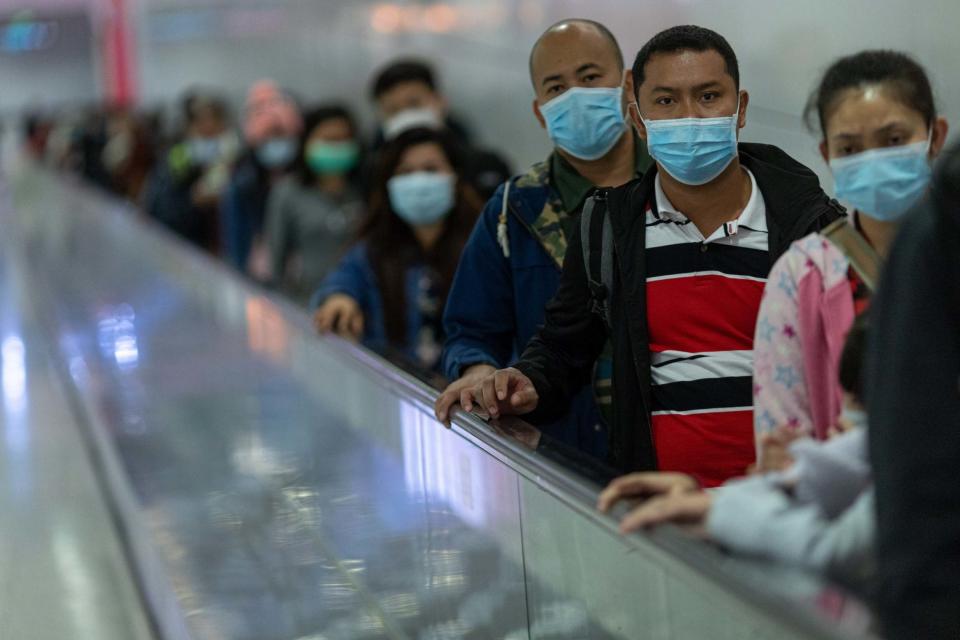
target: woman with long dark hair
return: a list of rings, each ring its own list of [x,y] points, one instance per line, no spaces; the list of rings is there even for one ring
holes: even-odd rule
[[[319,105],[307,112],[291,175],[277,185],[268,201],[265,231],[273,282],[282,291],[296,300],[305,302],[327,274],[337,263],[338,258],[355,233],[362,218],[363,206],[359,183],[362,149],[354,118],[346,108],[336,104]]]
[[[463,166],[455,142],[445,133],[427,129],[413,129],[402,134],[382,149],[371,194],[369,214],[361,228],[357,242],[314,296],[315,324],[320,333],[335,333],[377,349],[399,351],[424,369],[436,369],[443,342],[441,316],[460,256],[483,203],[463,179]]]

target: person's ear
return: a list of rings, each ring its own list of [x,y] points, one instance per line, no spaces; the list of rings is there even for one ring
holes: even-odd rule
[[[640,115],[638,104],[639,99],[636,93],[632,72],[629,68],[624,71],[623,90],[626,102],[626,118],[634,127],[641,139],[646,140],[647,134],[645,126]]]
[[[935,119],[933,124],[932,131],[930,149],[930,157],[935,158],[939,155],[946,143],[949,130],[947,119],[941,116]]]
[[[737,123],[738,131],[746,126],[747,121],[746,116],[750,98],[749,93],[745,90],[741,90],[739,93],[739,100],[738,121]]]
[[[647,138],[647,133],[646,128],[640,116],[639,108],[637,102],[633,101],[627,105],[627,116],[630,122],[636,130],[639,137],[645,141]]]
[[[823,140],[819,143],[818,148],[823,159],[828,165],[830,160],[829,153],[829,149],[826,140]]]
[[[532,102],[532,109],[535,116],[541,127],[541,128],[546,129],[546,123],[545,119],[542,114],[537,100],[535,98]]]
[[[631,70],[629,69],[624,70],[621,86],[624,104],[624,112],[627,113],[630,103],[636,101],[636,96],[634,92],[634,84]]]

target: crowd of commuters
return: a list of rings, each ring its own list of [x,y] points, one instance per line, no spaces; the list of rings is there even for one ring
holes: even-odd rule
[[[815,173],[773,145],[738,142],[750,110],[749,77],[741,77],[736,52],[722,35],[697,26],[678,26],[653,35],[627,67],[617,40],[603,24],[579,18],[555,24],[532,45],[529,58],[533,120],[554,145],[548,158],[513,175],[499,154],[474,146],[464,125],[452,116],[429,65],[402,59],[375,74],[370,93],[380,124],[368,145],[349,110],[340,104],[303,105],[269,80],[251,86],[237,134],[222,99],[196,92],[183,99],[184,133],[170,142],[155,139],[157,126],[120,110],[76,127],[69,141],[40,119],[28,122],[27,147],[142,205],[153,219],[251,277],[309,306],[318,332],[338,334],[431,372],[445,386],[436,403],[437,418],[448,425],[457,406],[492,418],[517,414],[562,442],[621,474],[599,495],[599,509],[635,500],[621,522],[625,532],[673,522],[734,552],[772,558],[829,573],[874,598],[887,633],[896,638],[960,637],[960,513],[951,476],[960,451],[960,150],[944,150],[949,125],[938,112],[929,74],[909,54],[883,50],[854,52],[828,65],[806,108],[835,183],[836,199],[825,194]]]

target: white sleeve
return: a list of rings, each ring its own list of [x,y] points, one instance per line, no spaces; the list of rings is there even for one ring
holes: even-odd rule
[[[856,577],[864,573],[872,552],[875,527],[872,490],[865,491],[840,517],[833,520],[827,519],[816,504],[802,504],[784,493],[772,479],[760,476],[729,483],[713,493],[713,502],[707,522],[707,530],[714,541],[737,553],[771,559],[820,571],[833,571]]]
[[[795,460],[793,476],[794,494],[799,502],[816,504],[828,519],[833,519],[850,507],[857,498],[871,483],[871,472],[867,457],[867,432],[863,429],[855,429],[824,442],[805,439],[794,442],[790,447],[790,452]]]

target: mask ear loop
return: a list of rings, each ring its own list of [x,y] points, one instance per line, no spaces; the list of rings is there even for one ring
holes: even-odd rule
[[[646,121],[643,117],[640,111],[638,102],[634,100],[627,104],[628,115],[631,106],[635,108],[639,118],[642,124],[646,127]]]
[[[741,94],[738,89],[738,99],[737,106],[733,115],[734,137],[736,140],[740,129],[741,128],[739,124],[740,116]]]

